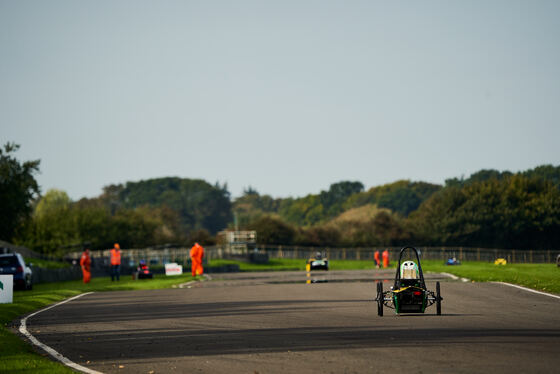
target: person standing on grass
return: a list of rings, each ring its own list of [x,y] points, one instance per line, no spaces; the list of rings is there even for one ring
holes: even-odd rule
[[[376,250],[374,253],[374,260],[376,267],[376,268],[380,268],[380,254],[379,250]]]
[[[382,253],[383,263],[383,268],[388,268],[389,266],[389,252],[387,249]]]
[[[202,260],[204,256],[204,250],[202,246],[197,243],[195,243],[190,252],[191,262],[191,269],[192,275],[193,277],[204,274],[203,273],[203,271]]]
[[[111,276],[111,281],[117,280],[118,282],[120,279],[121,253],[119,243],[115,243],[113,249],[111,249],[110,254]]]
[[[80,265],[82,270],[83,276],[83,282],[86,284],[90,282],[91,278],[91,260],[88,247],[86,248],[82,254],[81,258],[80,259]]]

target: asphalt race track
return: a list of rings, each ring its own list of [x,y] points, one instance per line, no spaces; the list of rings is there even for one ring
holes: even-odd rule
[[[38,314],[28,320],[28,330],[41,341],[80,365],[106,373],[380,373],[394,372],[415,373],[551,373],[560,370],[560,300],[494,283],[466,283],[428,274],[427,287],[434,290],[436,278],[442,281],[443,315],[437,317],[434,305],[423,315],[394,315],[392,310],[385,308],[385,316],[377,317],[374,279],[393,279],[393,271],[313,272],[309,285],[303,272],[227,274],[183,288],[160,290],[94,293]]]

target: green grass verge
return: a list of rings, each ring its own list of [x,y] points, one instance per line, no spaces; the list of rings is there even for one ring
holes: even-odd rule
[[[73,266],[69,263],[64,261],[56,261],[44,260],[36,258],[24,258],[25,262],[29,267],[31,265],[39,267],[49,269],[67,268]]]
[[[193,279],[190,275],[186,275],[167,277],[163,275],[155,275],[154,280],[139,280],[133,281],[130,276],[123,276],[119,282],[111,282],[110,277],[94,278],[88,285],[80,281],[74,281],[40,284],[34,285],[33,291],[15,291],[13,304],[0,304],[0,352],[1,356],[0,363],[0,373],[74,373],[64,365],[54,362],[48,358],[36,353],[30,345],[9,331],[12,321],[16,322],[15,326],[20,327],[15,320],[21,316],[78,294],[93,291],[100,292],[122,290],[155,289],[167,288]]]
[[[497,266],[492,263],[480,262],[467,262],[457,266],[448,266],[438,261],[425,261],[422,266],[426,271],[451,273],[457,276],[467,278],[477,282],[498,281],[511,283],[542,291],[560,294],[560,269],[554,264],[508,264],[504,266]]]

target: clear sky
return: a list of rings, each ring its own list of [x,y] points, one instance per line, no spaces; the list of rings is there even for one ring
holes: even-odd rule
[[[73,199],[98,196],[105,185],[158,177],[175,176],[225,182],[236,197],[248,186],[275,197],[300,196],[318,192],[341,180],[359,180],[368,188],[401,179],[443,183],[446,178],[464,176],[483,168],[518,171],[544,164],[560,165],[560,1],[448,1],[303,1],[209,1],[0,1],[0,141],[20,143],[19,160],[41,159],[41,174],[37,177],[44,193],[51,188],[66,190]]]

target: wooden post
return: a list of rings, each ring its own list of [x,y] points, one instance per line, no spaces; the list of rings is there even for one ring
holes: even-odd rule
[[[346,248],[343,248],[342,253],[342,259],[345,260],[346,260]]]
[[[480,248],[477,248],[477,261],[481,262],[480,261]]]
[[[533,251],[531,250],[529,250],[530,263],[533,263]]]

